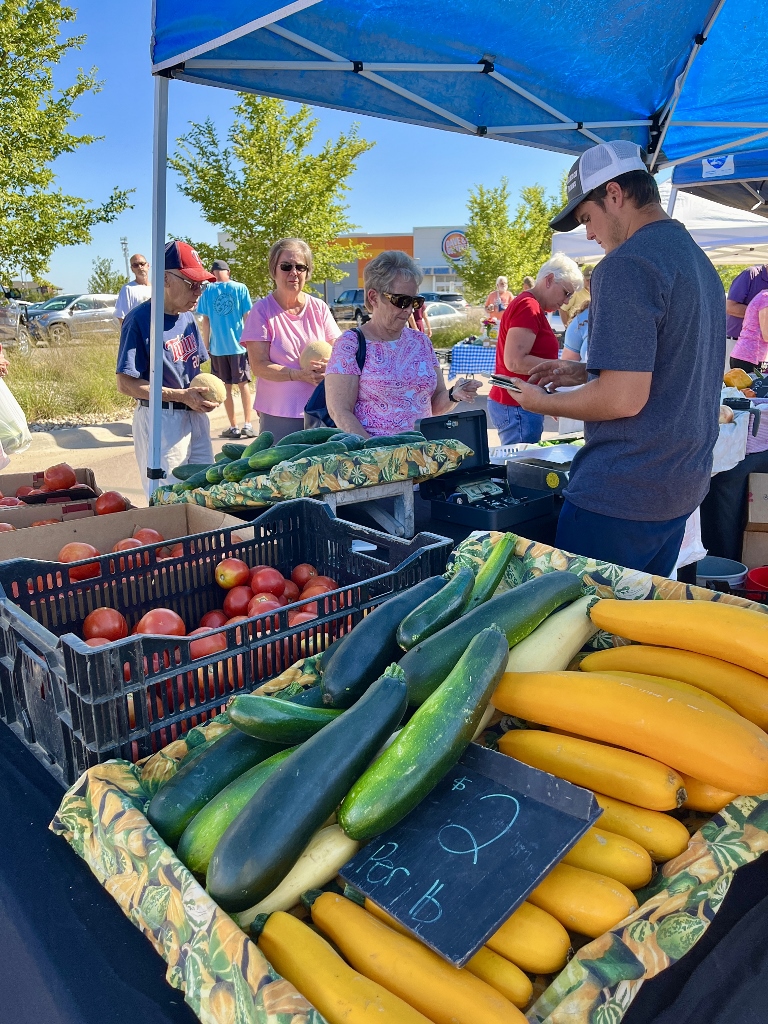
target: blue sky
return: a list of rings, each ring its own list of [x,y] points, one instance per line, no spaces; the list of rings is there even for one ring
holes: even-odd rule
[[[121,236],[127,236],[131,252],[150,250],[152,122],[153,86],[149,63],[150,1],[144,0],[118,6],[115,0],[83,0],[78,6],[78,19],[69,34],[87,34],[86,45],[66,58],[56,74],[59,85],[68,84],[77,68],[96,66],[104,87],[100,93],[82,98],[76,107],[81,116],[72,130],[104,136],[103,140],[59,159],[54,167],[63,190],[97,202],[106,199],[112,187],[135,188],[133,209],[125,212],[114,224],[96,227],[91,245],[60,248],[51,261],[49,279],[68,292],[85,288],[94,257],[110,257],[122,267]],[[506,174],[515,196],[521,187],[538,182],[554,193],[572,158],[529,148],[317,108],[319,141],[334,136],[358,120],[363,137],[376,142],[375,148],[360,159],[348,196],[351,220],[363,231],[374,233],[408,231],[414,226],[464,223],[468,191],[475,184],[495,185]],[[230,91],[177,82],[170,82],[169,151],[191,122],[210,116],[223,131],[229,125],[234,96]],[[202,220],[196,207],[177,191],[173,174],[169,178],[167,230],[202,241],[215,241],[216,229]]]

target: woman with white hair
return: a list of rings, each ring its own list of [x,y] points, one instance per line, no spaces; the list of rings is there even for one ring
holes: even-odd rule
[[[518,294],[501,316],[496,352],[495,373],[527,380],[531,370],[544,359],[557,359],[559,348],[557,339],[545,315],[559,308],[583,285],[582,275],[576,263],[562,253],[557,253],[540,267],[533,287]],[[491,389],[488,401],[488,417],[499,434],[501,444],[505,446],[523,442],[534,443],[540,441],[543,427],[544,416],[524,410],[507,390],[495,386]]]
[[[423,276],[416,262],[403,251],[382,251],[364,269],[365,304],[371,319],[360,328],[367,344],[365,360],[362,371],[357,360],[359,337],[355,330],[346,331],[336,341],[326,369],[325,386],[327,407],[336,425],[346,431],[365,437],[390,435],[413,428],[417,420],[450,412],[461,401],[473,401],[480,384],[474,381],[459,381],[448,391],[432,345],[425,334],[407,325],[411,314],[424,305],[424,299],[418,292]]]
[[[304,426],[304,407],[323,376],[325,366],[322,360],[312,360],[305,370],[300,363],[301,352],[313,341],[333,342],[340,332],[328,306],[320,299],[305,293],[304,288],[311,277],[313,266],[312,252],[306,242],[297,238],[283,238],[272,244],[269,253],[269,274],[275,285],[274,290],[254,305],[249,313],[240,339],[247,349],[252,372],[258,379],[254,408],[258,411],[260,430],[272,432],[276,441]]]
[[[502,314],[514,297],[508,288],[508,279],[504,276],[499,276],[496,281],[496,289],[489,294],[486,300],[485,307],[486,312],[490,318],[500,320]]]

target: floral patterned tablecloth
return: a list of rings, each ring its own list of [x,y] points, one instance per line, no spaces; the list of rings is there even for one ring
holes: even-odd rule
[[[266,507],[281,501],[397,482],[412,479],[417,482],[455,471],[474,452],[460,441],[448,439],[390,448],[363,449],[342,455],[302,458],[275,466],[269,473],[239,482],[227,482],[206,488],[175,493],[170,486],[157,488],[150,500],[153,505],[180,503],[193,503],[216,509]]]
[[[230,728],[225,714],[191,731],[139,766],[116,760],[90,769],[66,794],[50,828],[65,838],[168,964],[168,983],[183,990],[187,1002],[204,1024],[322,1024],[324,1020],[289,983],[278,978],[258,949],[208,895],[143,816],[149,798],[192,748]],[[640,908],[615,929],[581,947],[571,962],[547,987],[545,979],[537,979],[538,998],[527,1014],[530,1024],[619,1024],[642,984],[681,958],[702,937],[725,897],[735,871],[768,850],[768,795],[738,798],[697,830],[685,852],[662,867],[648,887],[638,894]],[[501,586],[505,590],[544,572],[568,570],[581,576],[587,592],[626,599],[717,600],[768,610],[743,600],[588,559],[518,537],[514,557]],[[318,682],[317,657],[309,657],[259,688],[261,692],[291,691]],[[455,550],[450,569],[484,562],[500,534],[474,534]],[[598,635],[598,646],[610,645],[614,638]]]

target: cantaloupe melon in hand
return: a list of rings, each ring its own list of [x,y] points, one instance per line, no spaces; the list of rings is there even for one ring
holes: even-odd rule
[[[190,384],[190,388],[205,389],[206,393],[204,397],[206,401],[213,402],[220,404],[226,399],[226,389],[224,384],[218,377],[213,374],[207,373],[200,373],[191,380]]]
[[[332,352],[332,347],[327,341],[321,340],[317,340],[309,343],[302,351],[300,357],[300,365],[303,371],[309,369],[311,361],[319,361],[327,364]]]

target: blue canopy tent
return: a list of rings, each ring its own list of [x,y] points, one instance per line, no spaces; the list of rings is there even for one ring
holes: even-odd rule
[[[768,63],[762,43],[768,36],[763,5],[756,0],[680,0],[640,4],[626,0],[587,0],[571,6],[536,0],[525,5],[506,0],[386,0],[365,4],[344,0],[299,0],[277,8],[268,0],[223,0],[212,6],[203,0],[155,0],[151,57],[155,79],[153,250],[153,294],[161,295],[165,209],[168,79],[173,79],[257,93],[576,155],[599,141],[622,138],[638,142],[649,154],[651,171],[717,154],[755,149],[768,137]],[[160,366],[162,311],[157,303],[153,317],[151,466],[160,465],[159,409],[161,383],[153,369]]]
[[[721,153],[716,156],[703,158],[699,161],[676,165],[672,176],[673,202],[677,191],[685,191],[724,205],[759,215],[768,218],[768,150],[763,150],[732,153]]]

